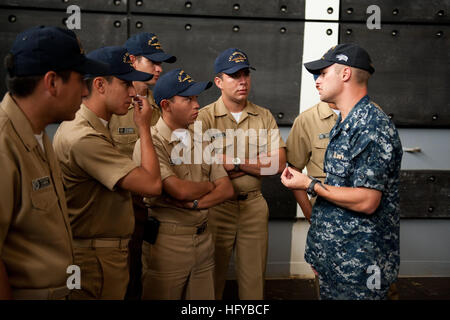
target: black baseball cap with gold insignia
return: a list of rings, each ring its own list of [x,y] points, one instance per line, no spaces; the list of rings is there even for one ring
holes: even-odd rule
[[[131,65],[129,54],[124,47],[116,46],[111,46],[107,47],[103,47],[95,50],[87,54],[87,57],[94,60],[100,61],[109,65],[108,71],[102,73],[92,74],[87,74],[84,78],[92,78],[98,76],[114,76],[122,80],[127,81],[147,81],[153,78],[152,74],[135,70]]]
[[[248,57],[243,51],[237,48],[229,48],[224,51],[216,58],[214,66],[216,75],[222,72],[229,75],[234,73],[242,69],[247,68],[255,70],[250,64]]]
[[[153,93],[156,104],[160,106],[160,102],[164,99],[169,99],[177,95],[186,97],[199,95],[203,91],[208,89],[212,86],[212,82],[209,81],[205,82],[197,82],[192,79],[192,77],[183,70],[179,68],[163,74],[158,80],[154,88]]]
[[[33,76],[42,75],[49,71],[54,71],[73,70],[83,74],[104,72],[109,68],[106,64],[87,58],[79,40],[74,32],[70,30],[57,27],[45,26],[37,26],[26,30],[18,34],[9,53],[13,56],[12,64],[7,66],[9,75],[12,76]]]
[[[366,50],[365,50],[356,44],[340,44],[335,46],[334,46],[327,51],[321,59],[315,61],[309,62],[304,64],[305,68],[312,74],[320,74],[320,71],[330,66],[335,63],[341,64],[365,70],[372,74],[376,71],[373,65],[370,57]]]
[[[176,57],[172,55],[165,53],[156,35],[152,33],[143,32],[132,36],[126,41],[124,45],[130,54],[137,56],[143,56],[152,61],[157,62],[162,62],[173,63],[176,61]]]

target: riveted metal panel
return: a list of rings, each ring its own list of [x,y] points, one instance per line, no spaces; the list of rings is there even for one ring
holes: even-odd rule
[[[296,215],[297,205],[295,198],[290,190],[285,187],[281,182],[280,175],[277,175],[264,177],[262,180],[262,193],[268,204],[269,208],[269,219],[295,219]]]
[[[340,17],[341,21],[365,21],[372,13],[367,14],[367,8],[372,5],[377,5],[380,9],[381,19],[381,23],[404,22],[422,22],[440,24],[450,22],[450,1],[446,0],[432,0],[422,1],[400,0],[341,0],[341,12]]]
[[[383,24],[381,30],[368,30],[366,24],[356,23],[340,23],[340,43],[356,42],[367,50],[371,56],[376,70],[369,82],[369,92],[374,101],[378,103],[386,113],[392,117],[397,126],[408,127],[450,127],[450,90],[448,90],[448,76],[450,72],[450,25],[427,25]]]
[[[127,20],[126,15],[116,14],[104,15],[106,14],[86,13],[81,16],[81,29],[73,31],[79,36],[86,51],[89,51],[107,45],[121,45],[127,40]],[[45,11],[39,11],[39,14],[31,10],[2,10],[0,13],[0,36],[2,40],[2,50],[8,51],[17,34],[28,28],[39,25],[65,27],[65,20],[68,16],[65,12]]]
[[[18,8],[26,8],[49,9],[60,9],[65,11],[70,5],[76,5],[80,7],[82,13],[84,11],[117,12],[127,13],[127,0],[94,0],[96,1],[88,0],[19,0],[0,0],[0,6],[8,6]]]
[[[399,185],[401,216],[403,218],[450,218],[450,171],[426,170],[402,170],[400,177],[400,187]]]
[[[267,0],[263,1],[257,0],[223,0],[219,1],[201,0],[130,0],[130,6],[131,12],[138,13],[170,14],[204,16],[239,17],[264,18],[289,19],[304,19],[305,15],[305,0]]]
[[[93,50],[102,46],[117,45],[121,45],[127,40],[127,19],[125,15],[117,15],[113,14],[109,15],[92,13],[84,13],[81,18],[81,30],[74,30],[81,40],[82,45],[86,52]],[[39,25],[54,26],[65,27],[63,20],[69,16],[65,12],[45,11],[21,10],[8,9],[0,11],[0,39],[2,39],[2,45],[0,48],[0,58],[2,62],[5,56],[9,51],[18,33],[19,33],[31,27]],[[6,85],[4,80],[6,75],[6,71],[4,67],[0,68],[0,94],[3,95],[6,91]]]
[[[176,56],[179,60],[174,64],[163,64],[164,69],[169,70],[180,66],[196,80],[214,80],[214,61],[218,54],[227,48],[236,47],[247,53],[251,64],[257,70],[252,72],[252,85],[249,100],[263,107],[270,109],[279,125],[291,125],[298,114],[300,80],[301,76],[301,54],[303,46],[303,23],[290,21],[271,21],[224,19],[148,16],[131,16],[131,34],[146,31],[156,33],[165,51]],[[203,106],[216,100],[220,95],[220,91],[215,86],[199,96],[200,105]]]

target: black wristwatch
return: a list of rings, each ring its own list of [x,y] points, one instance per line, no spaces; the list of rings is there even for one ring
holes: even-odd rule
[[[232,163],[234,166],[234,171],[236,171],[236,172],[240,170],[240,166],[241,162],[240,158],[237,157],[232,159]]]
[[[306,191],[308,195],[310,195],[312,197],[316,197],[317,195],[317,194],[314,189],[315,184],[320,183],[321,183],[321,181],[313,177],[309,176],[312,180],[308,187]]]
[[[198,206],[198,200],[194,200],[193,203],[192,209],[196,209]]]

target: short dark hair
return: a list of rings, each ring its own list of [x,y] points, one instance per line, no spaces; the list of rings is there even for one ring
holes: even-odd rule
[[[166,99],[162,99],[161,101],[164,100],[168,100],[172,102],[173,103],[174,103],[175,97],[176,96],[172,96],[172,97]],[[162,113],[163,111],[161,104],[160,106],[161,102],[160,101],[160,105],[159,103],[158,108],[159,108]]]
[[[223,76],[224,72],[218,72],[220,73],[216,74],[216,77],[218,77],[223,80]],[[244,69],[241,69],[237,71],[232,74],[227,74],[228,76],[233,77],[239,72]],[[245,68],[245,71],[248,74],[250,74],[250,70],[249,68]]]
[[[95,78],[94,76],[93,78],[89,78],[85,80],[86,82],[87,87],[88,91],[88,95],[87,97],[91,96],[92,92],[92,89],[93,81]],[[110,75],[108,76],[101,76],[109,83],[111,83],[113,79],[114,76]]]
[[[44,75],[26,76],[11,76],[8,71],[6,77],[6,82],[7,90],[13,95],[19,97],[26,97],[32,94],[40,80],[44,77]],[[64,70],[62,71],[55,71],[58,76],[62,78],[63,83],[67,83],[70,77],[72,70]],[[13,55],[7,55],[4,60],[4,64],[7,70],[10,70],[13,63]]]

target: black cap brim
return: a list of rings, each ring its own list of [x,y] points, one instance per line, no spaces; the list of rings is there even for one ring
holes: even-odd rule
[[[158,53],[148,54],[144,54],[143,56],[152,61],[156,62],[160,62],[173,63],[177,60],[175,56],[170,55],[163,52],[156,52]]]
[[[105,74],[109,71],[110,68],[108,64],[103,62],[87,58],[84,57],[81,61],[82,62],[72,67],[72,69],[84,75],[92,74],[96,74],[100,75]]]
[[[237,65],[233,67],[222,71],[220,71],[228,75],[234,74],[240,70],[247,68],[252,70],[256,70],[256,69],[247,65],[248,66],[242,65]]]
[[[212,82],[208,81],[209,82],[197,82],[192,85],[183,91],[176,94],[177,95],[186,97],[191,96],[196,96],[200,94],[202,92],[208,89],[212,86]]]
[[[334,62],[322,59],[320,59],[315,61],[309,62],[304,64],[305,67],[310,73],[315,74],[320,74],[320,71],[330,66],[336,62]]]
[[[125,81],[147,81],[152,79],[153,78],[153,74],[148,73],[135,70],[132,71],[124,74],[113,74],[113,76]]]

